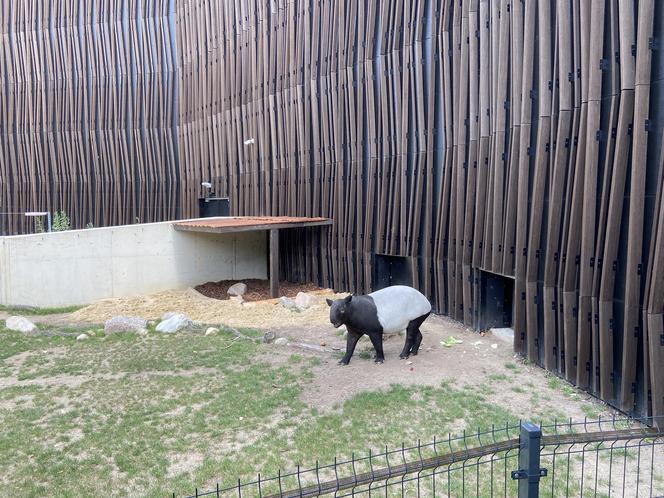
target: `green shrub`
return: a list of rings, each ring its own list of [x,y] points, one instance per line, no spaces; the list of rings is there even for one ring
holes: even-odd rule
[[[66,231],[71,229],[71,223],[69,218],[64,211],[56,211],[54,214],[52,224],[52,231],[57,232],[62,231]]]

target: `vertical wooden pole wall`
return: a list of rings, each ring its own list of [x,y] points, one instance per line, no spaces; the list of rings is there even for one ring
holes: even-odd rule
[[[58,0],[4,0],[0,6],[0,214],[0,234],[31,232],[22,213],[33,210],[66,211],[75,227],[121,224],[178,217],[182,213],[179,203],[182,174],[179,170],[177,126],[178,113],[175,79],[177,64],[173,0],[81,2]]]
[[[481,270],[514,278],[515,350],[628,412],[664,414],[663,301],[661,158],[661,64],[654,54],[661,45],[664,5],[652,0],[531,0],[237,0],[111,0],[100,2],[6,0],[0,9],[0,212],[64,208],[78,226],[147,221],[195,216],[201,181],[211,181],[217,194],[230,197],[233,215],[327,216],[335,221],[330,231],[285,231],[281,237],[281,276],[355,292],[372,291],[375,254],[402,256],[409,261],[414,284],[430,297],[436,310],[472,326],[478,325]],[[21,216],[1,215],[3,233],[25,230]]]

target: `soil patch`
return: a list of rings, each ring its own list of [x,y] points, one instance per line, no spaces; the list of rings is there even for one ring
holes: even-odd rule
[[[245,301],[252,302],[267,300],[271,299],[270,284],[268,280],[250,279],[245,280],[224,280],[216,282],[208,282],[194,287],[196,291],[207,297],[220,300],[227,300],[231,297],[227,292],[228,288],[237,283],[244,283],[247,287],[247,292],[242,296]],[[285,281],[281,281],[279,285],[280,295],[293,298],[301,291],[306,293],[324,290],[312,283],[294,283]]]
[[[27,319],[36,324],[42,324],[56,327],[68,325],[71,321],[71,313],[61,313],[45,315],[35,315],[21,314],[20,310],[16,310],[15,312],[0,311],[0,320],[5,320],[11,316],[25,316]]]
[[[564,416],[580,420],[585,417],[584,408],[592,405],[604,415],[613,413],[608,406],[586,393],[574,389],[573,398],[547,385],[550,374],[535,365],[526,364],[513,350],[512,344],[489,332],[482,337],[462,324],[447,317],[432,315],[422,324],[423,342],[418,355],[402,361],[398,356],[404,345],[405,337],[397,334],[384,336],[385,364],[375,364],[373,360],[375,353],[369,340],[365,335],[358,344],[349,366],[338,366],[337,362],[346,346],[345,338],[325,320],[288,327],[273,326],[272,330],[279,336],[284,336],[293,341],[315,344],[324,344],[336,354],[317,353],[292,347],[274,348],[274,352],[285,356],[295,353],[305,356],[317,356],[321,363],[313,369],[314,376],[304,389],[300,398],[309,406],[325,412],[362,392],[388,389],[395,384],[407,386],[440,386],[444,381],[462,389],[465,385],[484,389],[484,395],[491,403],[510,409],[519,417],[539,418],[558,410],[564,410]],[[442,346],[450,336],[463,341],[451,347]],[[277,360],[274,354],[272,364]]]

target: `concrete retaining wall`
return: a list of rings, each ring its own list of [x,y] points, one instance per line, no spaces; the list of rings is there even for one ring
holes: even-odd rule
[[[20,236],[0,237],[0,304],[51,307],[86,304],[105,298],[135,295],[185,287],[205,282],[226,279],[267,278],[267,240],[264,232],[244,232],[232,234],[208,234],[175,231],[171,222],[163,222]]]

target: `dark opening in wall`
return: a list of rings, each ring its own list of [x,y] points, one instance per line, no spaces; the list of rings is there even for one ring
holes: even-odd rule
[[[394,285],[402,285],[413,286],[411,258],[407,257],[378,254],[375,255],[374,275],[373,290],[379,290],[386,287]]]
[[[208,197],[206,198],[199,198],[199,216],[202,218],[206,217],[229,216],[230,211],[229,198]]]
[[[478,330],[486,330],[492,328],[513,327],[514,282],[513,278],[484,271],[478,270],[480,274],[480,297],[478,317]]]

